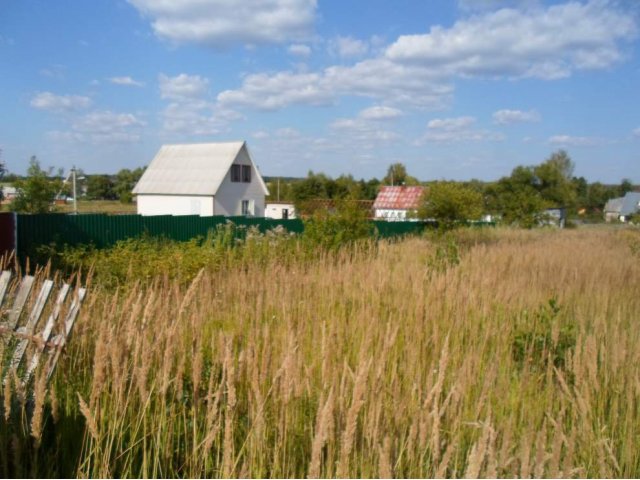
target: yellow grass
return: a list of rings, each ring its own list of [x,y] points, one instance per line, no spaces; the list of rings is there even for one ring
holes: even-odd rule
[[[144,287],[132,287],[109,293],[94,285],[91,298],[81,314],[68,356],[59,367],[54,387],[56,402],[68,418],[85,418],[86,428],[75,476],[301,477],[313,476],[482,477],[636,477],[640,475],[640,326],[640,260],[629,247],[639,233],[595,229],[560,232],[499,231],[459,236],[460,262],[434,264],[437,245],[429,239],[413,238],[395,244],[381,243],[375,254],[369,249],[324,256],[305,264],[279,262],[220,273],[204,271],[187,287],[163,277]],[[518,357],[518,339],[525,341]]]

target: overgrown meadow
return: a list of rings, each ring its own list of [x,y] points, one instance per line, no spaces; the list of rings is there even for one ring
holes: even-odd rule
[[[60,265],[90,274],[89,293],[70,343],[47,393],[38,388],[33,417],[22,416],[19,396],[6,385],[3,418],[0,422],[0,472],[5,476],[162,477],[640,477],[640,297],[640,231],[631,229],[584,228],[569,231],[481,229],[408,238],[398,241],[348,240],[342,248],[280,233],[217,236],[185,244],[145,240],[129,241],[106,251],[66,250],[53,259]]]

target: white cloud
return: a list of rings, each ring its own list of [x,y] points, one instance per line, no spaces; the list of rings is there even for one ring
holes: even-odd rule
[[[581,147],[596,146],[601,145],[604,143],[602,139],[597,137],[583,136],[572,136],[562,134],[564,135],[556,135],[549,138],[548,141],[550,144],[558,146],[566,146]]]
[[[348,36],[337,36],[329,41],[329,52],[343,58],[356,57],[361,57],[367,54],[369,50],[369,46],[367,42]]]
[[[240,114],[228,108],[222,107],[209,99],[209,80],[198,75],[190,75],[183,73],[173,77],[161,74],[159,76],[160,97],[171,101],[162,113],[163,123],[163,129],[167,132],[188,135],[211,135],[219,133],[232,121],[242,118]]]
[[[526,7],[531,8],[540,4],[540,0],[458,0],[458,7],[464,11],[483,11],[492,10],[500,8],[513,7]]]
[[[504,109],[494,112],[493,117],[494,123],[502,125],[506,125],[516,123],[526,123],[537,122],[541,120],[540,114],[534,110],[525,111]]]
[[[260,130],[253,133],[252,132],[252,137],[258,140],[269,138],[269,133],[263,130]]]
[[[110,82],[117,85],[126,86],[143,87],[145,83],[135,80],[129,76],[122,76],[118,77],[113,77],[109,78]]]
[[[386,50],[386,55],[395,62],[410,63],[438,69],[451,75],[499,77],[533,77],[552,79],[570,76],[574,70],[605,68],[619,61],[624,57],[617,42],[631,40],[637,36],[637,27],[633,17],[616,8],[610,3],[596,0],[585,3],[572,2],[524,12],[516,9],[504,9],[484,15],[478,15],[456,22],[449,30],[435,25],[427,34],[402,36]]]
[[[466,116],[453,118],[437,119],[429,121],[427,125],[427,131],[422,138],[417,141],[418,145],[426,142],[451,144],[452,143],[471,142],[494,141],[499,141],[504,140],[504,136],[499,133],[477,128],[475,127],[476,121],[475,117]]]
[[[35,108],[45,110],[57,112],[64,111],[75,111],[87,108],[92,104],[91,100],[89,97],[77,95],[56,95],[50,92],[40,92],[31,99],[30,105]]]
[[[376,121],[385,118],[373,116],[361,115],[369,109],[361,111],[357,118],[338,118],[329,125],[338,144],[344,145],[350,143],[352,148],[357,147],[364,149],[371,149],[399,139],[400,135],[396,132],[388,129],[382,128],[380,123]]]
[[[509,78],[532,77],[551,79],[565,77],[577,70],[609,67],[623,58],[622,43],[638,36],[634,18],[612,4],[598,0],[585,3],[570,3],[552,6],[545,9],[537,7],[525,13],[515,9],[503,9],[493,13],[479,14],[458,22],[449,28],[435,26],[426,34],[401,36],[379,54],[350,65],[335,65],[316,72],[283,71],[272,73],[258,73],[245,76],[239,89],[222,91],[218,96],[220,104],[272,110],[298,104],[318,106],[336,103],[341,96],[356,96],[372,98],[390,105],[409,105],[414,108],[440,108],[450,103],[455,79],[461,77],[480,76],[490,78]]]
[[[153,30],[160,37],[179,43],[197,43],[219,48],[233,45],[268,44],[304,39],[310,36],[315,19],[317,4],[317,0],[244,0],[240,2],[233,0],[130,0],[128,1],[144,15],[150,18]]]
[[[287,138],[289,139],[294,138],[298,138],[301,136],[299,131],[297,129],[290,127],[285,127],[283,128],[279,128],[275,133],[276,137],[283,138]]]
[[[334,104],[341,95],[349,95],[383,99],[390,103],[401,103],[410,104],[416,107],[440,107],[447,102],[453,90],[451,86],[424,69],[394,64],[383,58],[361,61],[353,66],[332,66],[319,73],[283,71],[272,74],[259,73],[246,76],[241,87],[235,90],[225,90],[218,95],[218,101],[224,105],[251,107],[263,110],[274,110],[297,104],[312,105],[316,106]]]
[[[72,131],[70,135],[77,140],[90,141],[94,143],[105,143],[109,142],[120,143],[134,142],[140,139],[140,134],[139,129],[147,124],[131,113],[117,113],[109,111],[95,111],[81,117],[72,124]]]
[[[312,51],[308,45],[301,44],[291,44],[287,50],[289,54],[300,57],[309,57]]]
[[[640,138],[640,127],[639,127],[635,129],[634,129],[632,133],[633,133],[634,136]]]
[[[359,114],[360,118],[368,120],[384,120],[393,119],[398,117],[402,115],[402,111],[396,108],[385,106],[375,106],[364,109]]]
[[[175,100],[184,100],[200,98],[207,93],[209,82],[207,79],[197,75],[188,75],[183,73],[173,77],[169,77],[164,74],[159,74],[159,83],[161,98]]]

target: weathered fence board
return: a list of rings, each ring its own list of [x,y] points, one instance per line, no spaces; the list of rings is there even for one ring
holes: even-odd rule
[[[41,282],[37,295],[29,302],[31,292],[36,281],[34,276],[24,276],[19,282],[18,288],[11,287],[11,273],[5,270],[0,276],[0,316],[7,321],[0,323],[1,360],[0,371],[4,384],[13,377],[17,378],[23,386],[27,386],[38,366],[42,365],[43,373],[48,382],[54,371],[62,350],[68,341],[86,293],[86,288],[77,288],[69,303],[68,298],[71,287],[66,283],[62,284],[57,294],[55,302],[47,308],[50,297],[55,288],[52,280],[46,279]],[[51,338],[61,313],[66,310],[66,315],[63,323],[60,327],[60,333]],[[36,333],[45,310],[50,312],[44,326],[40,332]],[[3,304],[12,304],[10,309],[2,309]],[[21,368],[26,355],[27,359],[25,366]],[[22,318],[27,319],[22,326]],[[8,291],[16,294],[6,295]],[[25,354],[29,348],[30,356]]]

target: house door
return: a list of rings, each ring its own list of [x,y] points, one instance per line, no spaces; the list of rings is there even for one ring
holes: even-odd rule
[[[287,208],[283,208],[285,209],[282,209],[282,219],[288,219],[289,217],[289,210]]]

